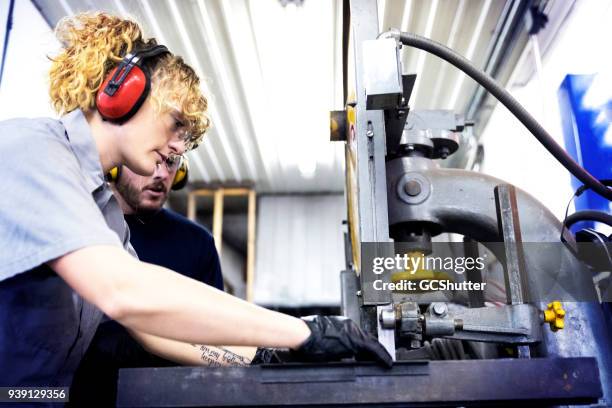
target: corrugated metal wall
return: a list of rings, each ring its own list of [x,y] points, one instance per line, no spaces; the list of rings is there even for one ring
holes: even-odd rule
[[[345,105],[342,96],[342,0],[307,0],[300,7],[275,0],[112,0],[32,0],[51,27],[62,17],[86,10],[102,10],[139,20],[148,35],[153,36],[186,59],[201,76],[203,92],[210,97],[209,107],[213,125],[201,147],[189,154],[192,164],[191,180],[209,183],[255,183],[258,192],[274,193],[343,191],[343,145],[329,143],[329,110],[340,109]],[[455,49],[479,67],[484,67],[498,21],[509,0],[378,0],[378,17],[381,31],[393,27],[430,37]],[[450,65],[424,52],[403,47],[403,73],[417,73],[418,77],[411,99],[411,108],[453,109],[463,113],[476,89],[476,83]],[[55,46],[37,55],[54,55]],[[16,19],[15,26],[30,25],[26,20]]]
[[[257,245],[255,277],[255,302],[263,305],[292,307],[337,305],[340,301],[340,288],[339,273],[345,266],[342,220],[346,218],[345,201],[343,195],[303,195],[301,196],[261,196],[258,205]]]

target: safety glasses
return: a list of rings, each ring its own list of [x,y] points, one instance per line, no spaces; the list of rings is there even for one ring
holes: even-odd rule
[[[178,169],[180,166],[183,160],[183,156],[181,155],[171,155],[169,156],[168,156],[164,163],[165,163],[168,172],[171,172]]]

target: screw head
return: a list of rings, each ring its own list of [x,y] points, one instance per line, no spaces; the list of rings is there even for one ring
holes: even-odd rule
[[[413,180],[408,180],[404,185],[404,190],[406,194],[412,197],[416,196],[420,194],[422,190],[421,185],[417,180],[411,179]]]

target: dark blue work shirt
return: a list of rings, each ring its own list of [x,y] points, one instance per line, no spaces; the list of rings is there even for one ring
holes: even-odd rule
[[[125,215],[130,231],[130,240],[140,260],[146,262],[166,267],[184,275],[223,290],[223,282],[219,258],[212,235],[203,227],[170,210],[163,209],[154,215]],[[86,406],[92,404],[99,406],[112,406],[116,399],[116,388],[118,369],[128,367],[166,366],[175,364],[148,353],[132,338],[122,326],[113,321],[104,321],[100,326],[75,376],[70,392],[71,403],[75,406]]]
[[[131,235],[130,241],[140,260],[162,266],[217,288],[223,291],[223,282],[218,254],[215,247],[214,238],[205,228],[170,210],[163,209],[159,212],[151,216],[129,215],[125,216]]]

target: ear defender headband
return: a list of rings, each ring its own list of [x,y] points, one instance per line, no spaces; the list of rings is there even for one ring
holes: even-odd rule
[[[150,91],[151,81],[149,73],[143,67],[143,61],[170,51],[164,45],[156,45],[151,47],[135,51],[126,55],[121,62],[107,77],[96,94],[96,107],[103,119],[115,123],[122,124],[131,118],[138,110],[144,102]]]
[[[177,170],[171,186],[171,190],[179,190],[185,187],[188,181],[189,177],[189,166],[187,158],[181,155],[181,161]],[[115,182],[119,179],[121,171],[121,167],[114,167],[108,172],[106,177],[107,181],[111,182]]]

